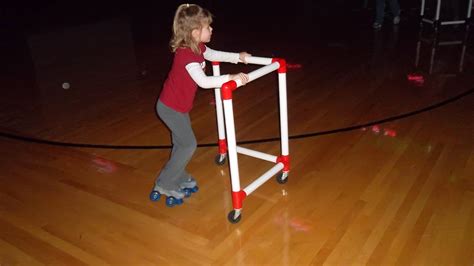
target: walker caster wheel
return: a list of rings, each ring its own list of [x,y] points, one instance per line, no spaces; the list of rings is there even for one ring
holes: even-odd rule
[[[176,205],[180,205],[184,202],[183,201],[182,199],[178,199],[174,197],[170,196],[166,198],[166,206],[168,207],[172,207]]]
[[[160,199],[161,195],[158,191],[152,191],[149,196],[150,200],[153,201],[158,201]]]
[[[239,216],[235,217],[234,218],[235,214],[235,210],[231,210],[233,211],[229,212],[228,217],[227,217],[229,221],[230,222],[234,224],[238,223],[241,219],[241,213]]]
[[[276,178],[276,181],[280,184],[285,184],[288,180],[288,173],[283,173],[283,172],[279,174],[278,174]]]
[[[215,163],[218,165],[224,165],[226,162],[226,155],[224,154],[217,154],[215,158]]]

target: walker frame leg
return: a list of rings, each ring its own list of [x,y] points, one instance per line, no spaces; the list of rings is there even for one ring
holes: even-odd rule
[[[232,92],[242,85],[239,80],[224,83],[220,89],[215,89],[216,101],[216,111],[219,134],[219,154],[215,157],[215,162],[220,165],[224,164],[227,157],[230,170],[232,203],[233,210],[230,211],[227,217],[230,223],[238,223],[241,219],[243,201],[247,196],[277,173],[277,182],[283,184],[287,182],[290,169],[288,126],[287,101],[286,72],[286,61],[282,59],[273,58],[257,58],[249,57],[247,62],[266,65],[266,66],[249,73],[249,82],[278,69],[279,105],[280,115],[279,120],[280,124],[281,152],[281,156],[275,156],[237,146],[234,118],[232,96]],[[273,161],[276,165],[254,181],[245,188],[241,189],[237,152],[260,159],[269,161]],[[220,75],[219,63],[213,63],[214,76]]]
[[[214,89],[215,99],[216,116],[218,131],[218,153],[215,158],[215,163],[218,165],[224,165],[226,161],[227,153],[227,147],[225,129],[225,124],[223,112],[223,103],[222,101],[220,87]],[[220,66],[219,62],[212,62],[213,68],[213,76],[220,76]]]

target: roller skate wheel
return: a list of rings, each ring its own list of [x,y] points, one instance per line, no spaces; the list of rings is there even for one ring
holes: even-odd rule
[[[178,199],[174,197],[170,196],[166,198],[166,206],[168,207],[172,207],[176,205],[180,205],[184,202],[183,201],[182,199]]]
[[[149,197],[151,201],[158,201],[160,199],[161,195],[158,191],[153,191],[151,192]]]
[[[196,186],[192,188],[184,188],[183,190],[185,194],[185,196],[186,198],[191,196],[193,194],[191,193],[195,193],[199,190],[198,186]]]
[[[192,190],[190,188],[187,188],[183,189],[183,190],[186,198],[190,197],[192,193]]]

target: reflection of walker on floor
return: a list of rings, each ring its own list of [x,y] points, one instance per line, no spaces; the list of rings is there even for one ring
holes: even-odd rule
[[[219,153],[216,157],[216,163],[222,166],[225,162],[227,153],[229,158],[230,173],[232,190],[232,199],[233,209],[228,215],[228,220],[232,223],[236,223],[240,221],[241,217],[242,203],[245,198],[273,176],[281,172],[277,177],[277,181],[282,184],[288,180],[288,174],[290,169],[289,150],[288,132],[287,109],[286,78],[286,62],[282,59],[258,57],[249,57],[245,60],[251,64],[264,65],[264,66],[252,72],[248,73],[250,82],[278,69],[279,95],[280,121],[281,149],[281,156],[276,156],[245,148],[236,145],[236,139],[233,110],[232,97],[232,92],[242,85],[239,81],[230,81],[215,89],[216,108],[219,142]],[[273,167],[242,190],[240,186],[239,171],[237,153],[275,163]],[[220,68],[218,62],[213,62],[213,71],[215,76],[220,76]]]

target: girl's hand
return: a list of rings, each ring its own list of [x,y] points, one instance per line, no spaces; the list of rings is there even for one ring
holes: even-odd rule
[[[241,52],[240,51],[239,56],[240,61],[246,64],[247,64],[246,57],[250,57],[252,55],[246,52]]]
[[[249,81],[249,76],[247,74],[243,73],[237,73],[239,74],[234,74],[230,75],[230,79],[233,80],[240,80],[243,86],[244,85]]]

